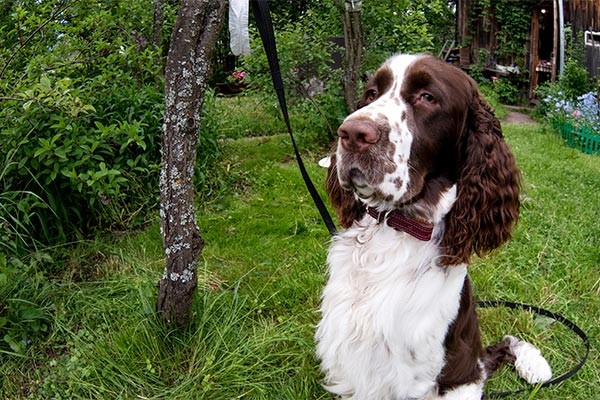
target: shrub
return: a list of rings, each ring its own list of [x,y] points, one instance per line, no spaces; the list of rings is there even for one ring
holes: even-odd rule
[[[289,102],[302,101],[305,83],[314,77],[326,83],[339,84],[341,80],[340,71],[332,71],[331,67],[332,55],[337,46],[330,41],[325,32],[319,31],[317,27],[312,32],[307,32],[306,20],[302,20],[296,23],[287,25],[275,33],[279,54],[279,62]],[[259,88],[272,92],[271,76],[265,52],[262,48],[262,43],[257,33],[253,31],[253,36],[251,41],[252,53],[243,60],[244,66],[248,72],[247,78],[250,85],[255,89]],[[305,18],[309,20],[313,14],[309,13]]]
[[[498,95],[490,84],[483,84],[479,86],[479,91],[483,96],[487,102],[494,111],[495,116],[500,120],[506,117],[507,113],[506,109],[501,103]]]
[[[138,88],[119,84],[104,84],[106,77],[101,75],[77,86],[69,79],[44,76],[35,84],[16,93],[17,100],[8,100],[0,114],[1,150],[4,154],[11,154],[12,162],[5,163],[3,177],[5,188],[13,192],[30,193],[50,207],[38,208],[31,218],[35,220],[36,231],[33,235],[49,243],[79,235],[94,227],[108,227],[133,223],[140,207],[146,204],[156,191],[160,140],[162,94],[156,86],[146,85]]]
[[[535,94],[541,101],[536,106],[534,112],[536,117],[543,118],[556,112],[556,105],[558,104],[560,109],[562,103],[573,103],[577,102],[577,98],[585,93],[593,92],[594,88],[593,82],[587,71],[578,60],[580,59],[581,55],[575,53],[566,61],[562,76],[555,82],[544,82],[535,89]]]
[[[559,84],[548,81],[537,86],[534,91],[535,96],[542,100],[535,105],[533,116],[539,119],[543,119],[552,111],[554,107],[554,103],[546,100],[546,99],[563,97],[564,95],[563,90]]]
[[[508,79],[504,78],[499,78],[493,82],[493,90],[498,96],[499,101],[504,104],[517,104],[519,100],[519,90],[517,86]]]
[[[55,243],[79,237],[92,229],[138,224],[143,221],[142,211],[157,198],[155,178],[160,155],[159,151],[163,96],[162,92],[160,51],[149,46],[143,35],[144,19],[151,16],[144,4],[76,2],[72,4],[52,0],[45,2],[14,2],[7,4],[0,36],[0,152],[5,155],[0,161],[3,202],[0,208],[1,235],[9,239],[10,247],[3,249],[12,255],[16,249],[15,243],[39,239],[47,243]],[[19,40],[23,33],[32,34],[26,41]],[[133,12],[139,18],[130,18]]]
[[[27,264],[18,258],[7,258],[5,254],[0,253],[0,352],[6,352],[20,355],[24,355],[29,347],[37,340],[42,338],[49,333],[52,321],[51,313],[52,307],[49,297],[49,284],[37,267],[40,263],[51,261],[46,254],[36,253]]]
[[[483,48],[478,50],[476,62],[471,65],[471,69],[469,71],[469,75],[477,82],[482,85],[488,83],[489,81],[484,75],[485,68],[487,67],[490,61],[491,54],[488,49]]]
[[[347,112],[341,94],[341,69],[332,70],[333,53],[344,51],[332,42],[332,14],[324,19],[310,9],[296,21],[283,24],[275,31],[281,72],[284,83],[292,126],[299,139],[306,140],[305,144],[317,144],[322,145],[329,142],[337,127]],[[271,75],[261,41],[256,32],[253,31],[251,43],[253,52],[243,59],[243,68],[248,72],[243,79],[248,82],[250,89],[235,100],[218,98],[214,107],[219,111],[220,121],[214,121],[219,137],[237,138],[241,136],[269,135],[286,131],[273,87]],[[322,7],[339,18],[338,11],[329,4],[324,4],[315,7]],[[310,90],[311,83],[321,86],[323,90]],[[250,109],[244,107],[245,102],[253,103],[254,107]]]
[[[560,79],[559,83],[567,98],[574,101],[576,97],[593,89],[593,84],[586,69],[575,59],[569,59],[565,64],[563,74]]]

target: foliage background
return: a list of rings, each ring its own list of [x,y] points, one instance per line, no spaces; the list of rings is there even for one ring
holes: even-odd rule
[[[4,3],[5,7],[12,6],[6,13],[0,29],[0,63],[2,70],[0,85],[0,152],[5,155],[1,176],[3,188],[18,197],[18,207],[2,211],[19,219],[28,237],[47,243],[59,243],[82,237],[95,228],[114,229],[142,224],[146,215],[141,210],[153,207],[156,201],[156,173],[158,164],[162,113],[162,59],[158,50],[151,48],[146,39],[152,19],[151,10],[143,2],[99,2],[75,1],[15,2]],[[26,243],[14,243],[17,248]]]
[[[7,0],[0,5],[0,151],[5,156],[0,162],[0,176],[5,200],[0,208],[1,230],[6,249],[15,252],[26,251],[34,241],[48,245],[84,239],[98,230],[121,230],[144,225],[157,203],[157,173],[160,160],[160,140],[163,104],[163,72],[167,44],[177,8],[170,2],[164,2],[163,49],[150,44],[153,25],[153,1],[114,0],[105,2],[52,0],[42,2]],[[294,113],[315,118],[297,118],[298,131],[317,143],[327,143],[346,112],[340,98],[340,70],[331,69],[332,53],[342,51],[331,40],[342,33],[341,18],[333,2],[307,0],[300,2],[272,2],[282,69]],[[400,51],[433,51],[452,33],[451,7],[447,1],[388,0],[365,4],[364,23],[368,46],[364,70],[372,70],[390,54]],[[222,121],[215,112],[206,112],[203,119],[197,174],[198,191],[209,194],[219,191],[219,179],[211,172],[219,152],[218,137],[236,135],[230,121]],[[235,68],[246,70],[252,92],[266,96],[260,102],[271,102],[267,112],[279,115],[271,98],[270,79],[265,56],[253,27],[252,56],[234,61]],[[230,72],[227,65],[228,37],[224,31],[217,52],[222,59],[214,64],[216,79],[224,80]],[[315,77],[325,86],[322,94],[309,96],[307,82]]]
[[[203,111],[196,173],[200,218],[207,241],[200,295],[195,304],[195,324],[186,332],[171,332],[154,320],[155,279],[162,273],[163,256],[156,214],[163,101],[163,66],[176,6],[166,1],[162,49],[151,45],[152,0],[71,1],[67,0],[7,0],[0,3],[0,392],[4,398],[185,398],[191,396],[268,398],[325,398],[311,347],[327,239],[291,159],[289,140],[279,134],[285,130],[269,80],[264,56],[253,32],[253,55],[235,61],[235,68],[248,71],[249,90],[235,98],[208,93]],[[480,270],[476,279],[481,294],[496,297],[504,295],[574,314],[592,337],[598,337],[597,267],[598,225],[582,222],[599,220],[596,210],[598,162],[563,148],[550,133],[539,135],[539,127],[509,133],[528,182],[524,216],[515,244]],[[324,153],[336,128],[346,113],[340,93],[339,73],[330,69],[330,53],[337,50],[329,38],[341,35],[341,19],[331,2],[307,0],[296,2],[270,2],[275,16],[278,45],[291,106],[292,123],[307,157],[315,162]],[[365,3],[363,18],[368,47],[363,72],[372,70],[389,55],[399,51],[436,53],[453,31],[452,5],[446,1],[387,0]],[[598,369],[597,349],[581,379],[567,383],[569,398],[587,399],[597,394]],[[313,75],[323,82],[324,93],[308,96],[305,80]],[[496,278],[513,261],[519,266],[503,286]],[[225,79],[231,70],[215,60],[216,80]],[[220,54],[227,54],[227,34],[220,42]],[[556,398],[564,393],[560,388],[543,398]],[[311,162],[311,175],[324,179]],[[498,101],[498,94],[490,89],[488,99]],[[575,69],[572,82],[581,82]]]

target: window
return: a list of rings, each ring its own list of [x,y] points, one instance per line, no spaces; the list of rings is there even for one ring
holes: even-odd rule
[[[586,30],[584,34],[585,45],[588,46],[600,46],[600,32],[598,31],[588,31]]]

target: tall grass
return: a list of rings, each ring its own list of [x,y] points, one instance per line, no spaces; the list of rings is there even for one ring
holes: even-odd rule
[[[15,158],[17,151],[21,144],[19,144],[14,148],[7,152],[0,161],[0,253],[15,255],[27,250],[36,250],[37,242],[31,232],[34,230],[32,217],[35,213],[36,209],[47,208],[45,202],[37,195],[31,191],[19,190],[11,186],[11,180],[7,178],[8,171],[15,168],[18,164]],[[32,180],[36,183],[35,177],[31,176]]]
[[[199,274],[200,284],[193,310],[193,324],[184,331],[169,331],[154,318],[155,285],[164,267],[158,223],[139,233],[119,238],[106,238],[81,244],[59,259],[65,269],[51,281],[52,333],[31,343],[21,358],[0,353],[1,397],[20,398],[279,399],[330,399],[322,387],[312,338],[318,315],[319,293],[325,281],[325,256],[329,239],[292,159],[289,139],[282,135],[227,141],[223,149],[224,170],[237,178],[231,192],[198,207],[198,218],[206,243]],[[476,295],[481,299],[504,299],[534,304],[556,311],[575,321],[588,333],[594,345],[587,365],[577,375],[557,387],[532,390],[514,399],[595,399],[600,388],[600,361],[598,350],[600,305],[598,300],[600,248],[600,159],[566,148],[553,133],[544,133],[539,125],[525,126],[505,126],[506,137],[515,152],[524,177],[522,216],[512,241],[490,257],[479,260],[470,269]],[[558,324],[531,314],[500,309],[481,309],[484,342],[495,342],[505,334],[517,335],[540,345],[557,375],[571,368],[583,350],[575,335]],[[512,389],[524,385],[508,367],[490,381],[489,391]],[[306,162],[318,188],[323,186],[325,171],[315,166],[322,153],[306,154]]]

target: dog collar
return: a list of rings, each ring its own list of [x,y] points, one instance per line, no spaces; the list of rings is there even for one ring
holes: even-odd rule
[[[404,232],[422,241],[428,241],[432,239],[433,226],[432,224],[424,223],[417,221],[406,216],[400,211],[396,209],[394,210],[381,212],[371,207],[367,207],[367,213],[379,223],[386,221],[387,225],[396,230]]]

